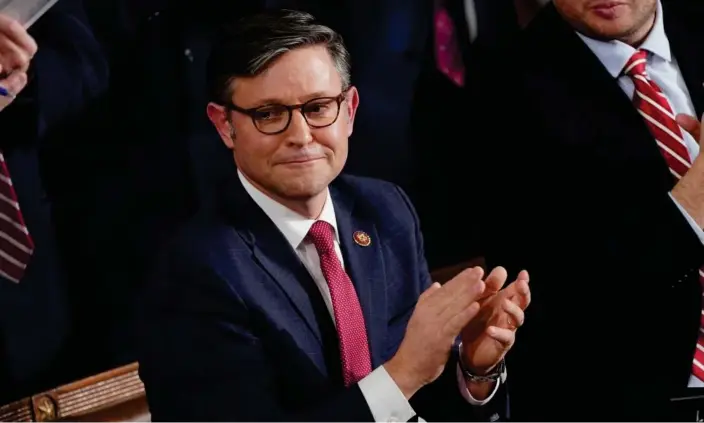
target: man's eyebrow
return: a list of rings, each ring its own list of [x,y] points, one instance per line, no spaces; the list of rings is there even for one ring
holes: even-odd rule
[[[256,101],[253,106],[249,107],[250,108],[255,108],[264,106],[269,105],[279,105],[284,104],[281,99],[275,98],[271,97],[273,98],[267,98]]]
[[[335,97],[339,94],[331,94],[330,92],[326,91],[319,91],[312,93],[303,97],[304,102],[312,100],[318,98],[330,98]]]
[[[245,108],[250,109],[257,108],[272,105],[290,105],[279,98],[270,97],[268,98],[262,99],[255,102],[253,106],[247,107]],[[318,98],[332,98],[338,96],[335,94],[331,94],[327,91],[318,91],[305,95],[301,100],[301,104],[311,100]]]

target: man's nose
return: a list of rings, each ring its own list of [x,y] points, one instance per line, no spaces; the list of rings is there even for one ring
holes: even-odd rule
[[[303,115],[299,110],[294,110],[291,117],[291,122],[285,134],[287,142],[298,144],[306,144],[312,142],[313,140],[311,129]]]

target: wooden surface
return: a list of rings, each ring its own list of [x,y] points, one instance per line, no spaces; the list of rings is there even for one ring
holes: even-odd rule
[[[129,365],[96,375],[13,403],[0,408],[0,421],[33,421],[37,422],[52,421],[149,421],[149,416],[144,387],[138,375],[138,364],[134,363]]]
[[[81,416],[62,419],[62,421],[83,422],[150,422],[150,416],[146,397],[143,396],[124,403],[117,404],[111,407],[100,410]]]
[[[0,421],[5,422],[28,422],[33,421],[31,400],[27,398],[8,405],[2,406],[0,408]]]
[[[485,262],[483,258],[479,257],[470,260],[453,266],[450,266],[435,270],[431,272],[431,277],[434,282],[438,282],[442,284],[446,282],[459,273],[463,270],[469,268],[469,267],[480,266],[485,268]]]

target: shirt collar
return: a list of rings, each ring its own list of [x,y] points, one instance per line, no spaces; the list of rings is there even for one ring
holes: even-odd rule
[[[326,192],[326,200],[322,211],[320,215],[317,219],[310,219],[295,212],[266,195],[252,184],[238,169],[238,176],[245,190],[255,202],[273,222],[284,236],[293,248],[297,249],[308,233],[313,224],[319,219],[328,223],[334,228],[335,240],[339,243],[338,231],[334,207],[329,189]]]
[[[607,41],[603,41],[590,38],[578,32],[579,36],[598,58],[614,78],[621,76],[623,70],[630,59],[637,49],[627,44],[617,40]],[[665,31],[662,4],[658,0],[656,19],[652,29],[639,49],[645,50],[654,55],[668,62],[672,60],[670,45]]]

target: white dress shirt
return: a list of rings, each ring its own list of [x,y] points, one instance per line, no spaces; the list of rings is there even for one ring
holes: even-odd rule
[[[464,4],[465,18],[466,19],[470,42],[474,42],[478,35],[478,19],[474,0],[464,0]]]
[[[318,219],[309,219],[291,210],[267,196],[250,183],[238,169],[239,179],[247,192],[255,202],[274,223],[295,251],[312,277],[324,300],[332,319],[334,320],[334,311],[328,285],[320,266],[320,260],[315,247],[312,243],[305,239],[310,229],[316,220],[321,220],[330,224],[335,229],[334,245],[337,256],[344,268],[344,262],[340,247],[339,238],[334,206],[329,191],[322,211]],[[367,402],[376,422],[404,422],[417,415],[405,397],[383,366],[379,366],[358,383],[360,389]],[[483,405],[490,401],[498,389],[500,382],[497,383],[495,388],[489,397],[482,401],[475,400],[468,391],[464,378],[458,366],[457,370],[459,390],[462,395],[469,403],[479,406]]]
[[[657,14],[655,25],[639,49],[649,51],[646,67],[649,76],[663,91],[675,114],[684,113],[695,117],[695,110],[688,90],[676,60],[673,56],[670,47],[669,41],[665,32],[662,4],[658,2]],[[635,87],[630,77],[622,74],[623,69],[630,58],[637,50],[633,47],[620,41],[611,41],[607,42],[592,39],[578,33],[581,38],[600,60],[611,75],[618,80],[619,84],[629,99],[633,98]],[[692,161],[699,155],[699,144],[687,131],[682,130],[685,143]],[[704,231],[671,195],[671,197],[700,239],[704,244]],[[691,375],[688,387],[704,387],[704,382]]]

